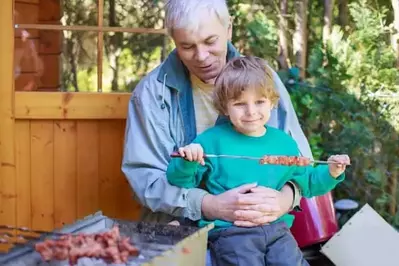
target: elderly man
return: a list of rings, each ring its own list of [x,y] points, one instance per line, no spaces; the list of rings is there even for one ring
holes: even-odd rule
[[[128,111],[122,169],[137,197],[143,206],[142,220],[167,223],[176,217],[186,218],[194,222],[205,216],[209,220],[218,219],[232,221],[238,226],[255,226],[271,222],[299,205],[300,194],[295,184],[287,183],[280,192],[253,184],[247,184],[219,195],[212,195],[200,188],[186,189],[173,186],[168,183],[165,174],[171,153],[178,148],[191,142],[197,134],[217,123],[222,123],[227,120],[220,118],[212,104],[211,97],[215,79],[227,61],[240,55],[230,43],[232,24],[225,0],[171,0],[166,2],[166,27],[176,46],[164,62],[142,79],[133,92]],[[272,73],[281,98],[277,109],[273,111],[269,124],[290,133],[297,142],[303,156],[312,157],[308,143],[301,129],[287,91],[276,73]]]

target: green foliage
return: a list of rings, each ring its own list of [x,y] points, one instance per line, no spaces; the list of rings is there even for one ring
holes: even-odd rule
[[[391,211],[399,208],[395,199],[399,198],[399,189],[394,180],[398,178],[399,166],[399,142],[398,123],[395,119],[398,115],[399,102],[393,98],[384,98],[376,97],[374,93],[381,93],[391,95],[399,92],[399,71],[395,66],[395,57],[388,41],[387,32],[384,20],[386,10],[378,11],[371,8],[366,1],[362,0],[358,3],[354,2],[350,6],[350,13],[354,22],[354,26],[346,37],[341,29],[337,25],[333,28],[330,40],[325,46],[321,43],[315,44],[309,57],[308,74],[308,80],[300,82],[294,75],[282,75],[285,80],[306,135],[309,139],[316,158],[326,159],[329,155],[339,153],[348,153],[352,159],[352,165],[348,170],[347,180],[336,190],[336,198],[352,198],[363,203],[368,202],[385,218],[395,226],[399,226],[398,217]],[[296,81],[292,84],[288,83],[290,79]]]
[[[254,16],[253,20],[246,25],[247,31],[248,32],[247,41],[248,48],[252,54],[258,56],[262,58],[268,59],[272,62],[275,61],[275,57],[277,56],[278,38],[276,25],[273,20],[267,18],[265,14],[260,12],[256,12]]]
[[[230,0],[229,2],[230,12],[233,18],[233,30],[232,43],[244,54],[251,54],[269,60],[271,64],[276,65],[276,61],[278,42],[278,37],[276,20],[271,17],[266,7],[262,5],[254,5],[249,1],[244,1]]]

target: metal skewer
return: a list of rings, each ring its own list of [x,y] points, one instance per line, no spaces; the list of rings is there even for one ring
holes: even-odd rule
[[[220,155],[212,154],[204,154],[204,157],[209,158],[223,158],[242,159],[255,160],[259,161],[263,158],[261,157],[244,156],[238,155],[226,155],[218,154]],[[340,164],[342,163],[331,161],[314,160],[310,160],[311,163],[324,164]],[[183,157],[177,152],[173,152],[171,155],[171,157],[177,158],[178,157]],[[349,165],[351,164],[347,164],[345,165]]]

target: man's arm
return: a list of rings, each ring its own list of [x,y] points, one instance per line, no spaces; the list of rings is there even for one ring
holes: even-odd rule
[[[290,181],[285,184],[280,192],[284,192],[282,196],[284,201],[285,202],[289,202],[289,205],[287,213],[293,210],[295,211],[299,211],[301,210],[300,206],[300,202],[302,197],[302,192],[299,187],[297,183],[293,181]]]
[[[173,150],[175,145],[173,140],[170,135],[169,120],[169,113],[168,108],[161,109],[156,97],[150,89],[145,87],[142,82],[137,86],[129,103],[125,134],[124,151],[122,166],[122,170],[140,202],[145,206],[155,212],[162,212],[179,217],[183,216],[192,220],[198,220],[201,216],[201,206],[202,198],[208,193],[204,190],[195,188],[191,189],[179,188],[168,183],[166,176],[166,170],[170,159],[170,155]]]

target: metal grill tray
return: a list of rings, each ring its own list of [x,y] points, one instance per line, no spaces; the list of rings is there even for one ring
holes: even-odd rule
[[[76,233],[80,232],[89,233],[97,233],[112,228],[116,223],[119,227],[121,235],[130,237],[132,244],[138,247],[140,254],[138,257],[131,257],[127,264],[111,264],[114,265],[140,265],[144,263],[149,262],[154,258],[167,250],[171,250],[179,242],[188,236],[198,231],[198,227],[178,226],[156,224],[140,222],[133,222],[122,220],[109,218],[98,212],[60,230],[55,232],[68,233]],[[68,261],[59,261],[43,262],[39,254],[34,249],[32,245],[46,238],[52,237],[50,235],[42,235],[40,239],[28,242],[27,245],[14,247],[6,254],[0,252],[0,265],[9,266],[28,266],[33,265],[50,266],[62,266],[69,265]],[[78,260],[78,266],[97,266],[108,265],[103,261],[98,259],[82,258]]]

